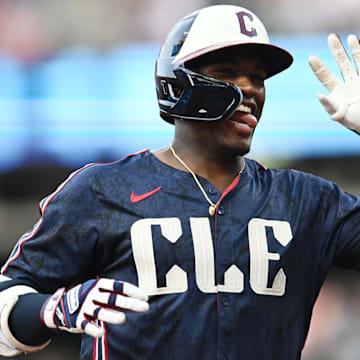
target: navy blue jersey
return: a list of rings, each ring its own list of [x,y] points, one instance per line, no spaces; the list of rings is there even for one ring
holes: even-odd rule
[[[341,192],[337,185],[314,176],[291,170],[275,170],[265,169],[247,158],[244,172],[221,194],[204,178],[199,178],[213,203],[221,199],[215,216],[209,217],[209,205],[190,174],[167,165],[146,151],[113,163],[89,165],[77,171],[51,195],[41,202],[41,218],[34,228],[20,239],[2,270],[3,274],[12,278],[25,280],[40,292],[51,293],[61,286],[71,286],[97,276],[123,280],[139,286],[150,296],[150,310],[145,313],[128,313],[125,325],[103,325],[106,329],[104,337],[96,340],[84,334],[81,349],[81,359],[187,359],[280,360],[299,359],[305,340],[315,300],[331,265],[356,269],[360,268],[360,198]]]

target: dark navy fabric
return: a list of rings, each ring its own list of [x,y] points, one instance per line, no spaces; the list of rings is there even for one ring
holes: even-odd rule
[[[139,254],[145,259],[154,259],[157,289],[164,288],[172,281],[165,276],[176,264],[186,275],[187,289],[150,296],[150,310],[146,313],[127,313],[127,322],[123,325],[106,325],[106,338],[95,340],[88,336],[83,336],[81,359],[169,359],[286,360],[299,359],[308,329],[313,305],[331,265],[355,269],[360,269],[360,198],[345,193],[335,184],[311,175],[291,170],[264,169],[254,161],[247,159],[245,169],[235,187],[220,201],[217,216],[208,217],[209,205],[190,174],[167,166],[147,151],[110,164],[96,164],[80,170],[43,203],[42,218],[32,231],[20,240],[3,269],[4,275],[25,281],[41,292],[50,293],[63,286],[70,286],[98,276],[122,280],[138,285],[142,265],[147,269],[150,265],[135,259],[133,245],[137,241],[137,254],[141,253],[142,241],[146,250],[147,223],[136,232],[136,225],[147,219],[151,223],[152,253]],[[214,273],[209,266],[201,269],[195,261],[194,236],[207,240],[206,223],[210,225],[214,256]],[[236,270],[226,281],[236,287],[241,273],[243,286],[234,291],[205,291],[201,284],[224,284],[226,271],[231,267]],[[262,294],[257,276],[267,274],[266,288],[281,288],[281,283],[286,285],[282,295]],[[199,179],[214,203],[222,196],[213,185],[204,179]],[[200,262],[206,263],[205,250],[195,253]],[[261,240],[265,235],[267,248],[265,258],[258,255],[265,251]],[[206,281],[199,280],[201,271],[210,274]],[[157,222],[168,218],[170,223],[162,228]],[[145,195],[133,203],[130,199],[133,191],[136,196]],[[256,223],[255,219],[259,219],[251,236],[250,225]],[[199,249],[209,249],[205,245],[198,241]],[[194,235],[198,222],[201,229]],[[250,241],[255,247],[250,249]]]

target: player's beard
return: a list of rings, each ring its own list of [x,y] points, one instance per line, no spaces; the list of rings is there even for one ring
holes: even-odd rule
[[[231,157],[244,156],[250,152],[254,131],[253,131],[251,135],[248,137],[240,137],[242,136],[237,137],[235,133],[233,137],[225,138],[223,138],[223,142],[220,146],[225,157]]]
[[[247,144],[249,145],[243,146],[237,146],[231,145],[224,147],[224,148],[226,155],[227,156],[231,157],[244,156],[250,152],[251,148],[251,143]]]

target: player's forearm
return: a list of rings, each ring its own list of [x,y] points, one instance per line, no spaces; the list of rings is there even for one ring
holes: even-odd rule
[[[47,345],[52,334],[52,330],[48,329],[41,323],[40,314],[40,310],[44,301],[50,296],[42,294],[39,294],[28,282],[20,280],[13,280],[4,276],[0,276],[0,355],[10,357],[18,355],[24,352],[33,352],[41,350]]]
[[[27,294],[20,296],[16,304],[9,317],[9,322],[8,320],[10,331],[17,340],[26,345],[35,346],[42,344],[51,338],[55,330],[47,328],[41,321],[40,316],[41,307],[49,296],[49,295],[35,293],[31,294]]]

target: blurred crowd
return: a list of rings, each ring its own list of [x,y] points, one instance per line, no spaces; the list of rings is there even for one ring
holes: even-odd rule
[[[356,30],[358,26],[358,16],[360,9],[360,2],[356,0],[346,0],[332,4],[325,0],[240,0],[236,1],[194,0],[169,1],[159,0],[108,0],[104,1],[92,0],[64,0],[60,1],[52,0],[0,0],[0,50],[13,54],[21,59],[28,60],[44,57],[63,48],[85,44],[100,50],[120,43],[136,41],[162,41],[171,27],[179,18],[192,11],[207,5],[223,3],[233,4],[248,7],[262,18],[270,33],[291,34],[301,35],[317,32],[343,32]]]

